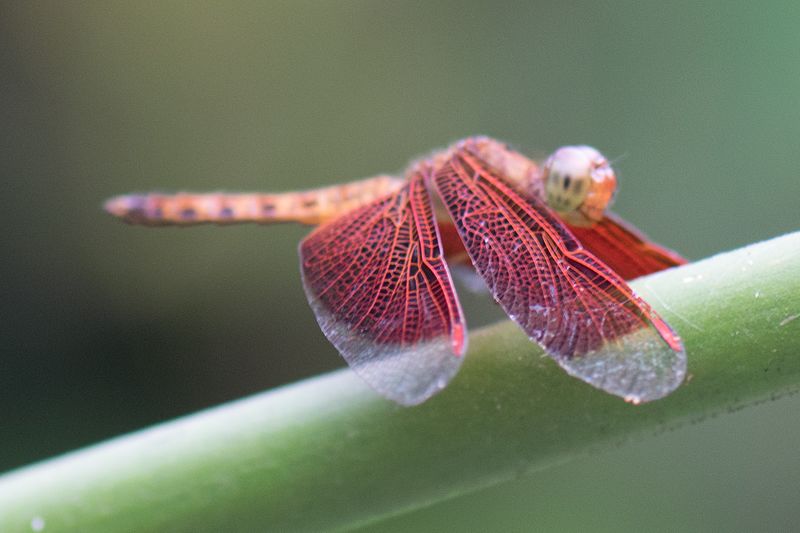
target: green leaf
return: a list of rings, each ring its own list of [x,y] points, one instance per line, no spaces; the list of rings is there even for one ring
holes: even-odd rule
[[[218,407],[0,476],[0,531],[31,531],[41,526],[59,531],[300,530],[353,527],[495,484],[634,437],[651,434],[798,390],[800,378],[800,233],[795,233],[639,280],[633,285],[683,336],[689,359],[689,379],[666,399],[634,407],[566,375],[510,322],[475,331],[464,367],[446,390],[422,406],[403,409],[375,395],[346,369]]]

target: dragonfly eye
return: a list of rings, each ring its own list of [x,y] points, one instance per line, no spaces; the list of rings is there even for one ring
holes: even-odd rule
[[[544,166],[544,173],[546,200],[548,205],[571,222],[582,224],[601,219],[616,189],[616,178],[607,160],[594,148],[587,146],[567,146],[559,149],[548,158]]]
[[[563,147],[552,154],[545,163],[544,170],[546,201],[551,208],[561,213],[567,213],[578,209],[581,205],[589,192],[591,181],[592,162],[583,149],[585,147]]]

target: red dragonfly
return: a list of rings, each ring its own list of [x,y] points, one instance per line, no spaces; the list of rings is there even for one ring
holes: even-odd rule
[[[504,311],[568,373],[634,404],[661,398],[683,383],[687,358],[680,338],[624,281],[686,262],[679,255],[654,243],[607,209],[616,189],[616,177],[608,161],[596,150],[587,146],[561,147],[541,166],[502,143],[486,137],[470,137],[409,165],[403,178],[385,175],[320,189],[276,194],[134,194],[111,198],[104,207],[125,222],[153,226],[173,225],[295,222],[319,226],[299,244],[304,290],[322,331],[349,364],[378,393],[405,406],[419,404],[445,387],[460,367],[467,345],[466,326],[446,261],[471,263]]]

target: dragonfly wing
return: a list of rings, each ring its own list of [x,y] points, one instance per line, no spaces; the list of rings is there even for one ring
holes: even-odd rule
[[[300,245],[301,268],[304,286],[309,302],[324,333],[354,370],[373,388],[381,394],[401,404],[412,405],[420,403],[443,388],[459,369],[466,347],[466,331],[460,308],[443,255],[430,199],[422,175],[416,175],[399,191],[348,213],[316,229]]]
[[[681,340],[659,316],[616,274],[582,246],[541,200],[521,196],[465,144],[432,179],[451,216],[478,272],[485,280],[495,298],[514,321],[569,373],[601,389],[634,402],[647,401],[666,396],[684,380],[686,359]]]
[[[647,236],[617,215],[608,211],[602,220],[590,227],[568,226],[583,247],[602,260],[606,265],[623,278],[628,280],[686,263],[685,259],[676,253],[649,240]]]

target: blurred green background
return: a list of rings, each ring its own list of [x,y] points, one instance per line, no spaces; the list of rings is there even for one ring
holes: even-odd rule
[[[543,156],[561,144],[589,143],[616,159],[621,186],[615,209],[656,239],[695,259],[799,228],[800,12],[799,3],[511,2],[63,2],[0,3],[0,131],[3,253],[0,310],[0,471],[343,365],[319,331],[301,290],[295,248],[307,229],[292,226],[171,229],[130,228],[111,219],[99,208],[106,197],[124,192],[158,190],[280,190],[316,186],[403,168],[408,159],[467,135],[482,133],[509,141],[527,153]],[[787,398],[593,456],[502,486],[389,521],[374,530],[599,529],[782,529],[800,520],[799,397]],[[499,315],[492,303],[465,296],[470,325],[486,323]]]

